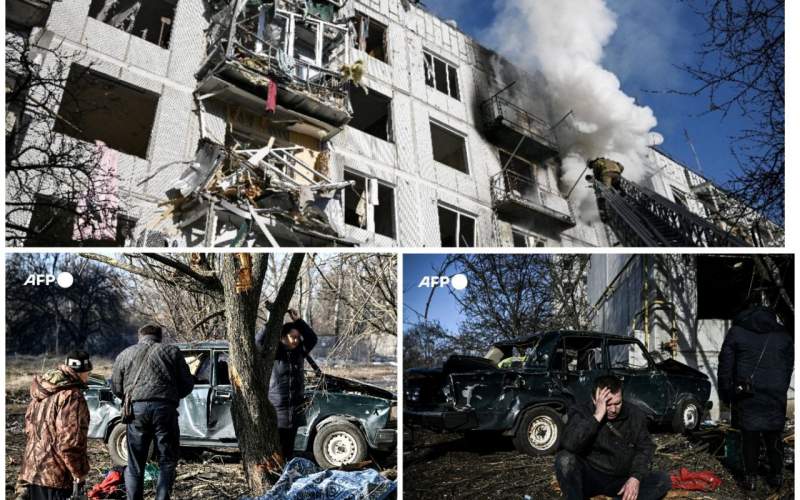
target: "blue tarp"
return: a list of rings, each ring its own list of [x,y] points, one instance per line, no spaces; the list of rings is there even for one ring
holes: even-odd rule
[[[383,477],[376,470],[368,469],[361,471],[349,471],[323,470],[310,460],[298,457],[291,460],[286,466],[278,481],[268,493],[260,497],[243,497],[239,500],[383,500],[390,496],[396,489],[396,483]]]

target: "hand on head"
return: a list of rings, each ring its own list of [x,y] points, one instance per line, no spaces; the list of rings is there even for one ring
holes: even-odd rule
[[[608,387],[604,388],[598,388],[593,396],[593,402],[595,406],[595,410],[594,415],[598,422],[603,420],[606,415],[608,402],[612,399],[612,395]]]

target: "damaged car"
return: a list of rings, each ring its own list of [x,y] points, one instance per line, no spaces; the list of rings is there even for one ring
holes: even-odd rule
[[[305,394],[306,401],[305,412],[307,423],[298,430],[295,442],[295,451],[299,453],[311,452],[319,465],[325,469],[363,462],[371,451],[393,451],[396,447],[396,398],[390,391],[358,381],[327,375],[320,371],[307,371]],[[238,448],[231,412],[233,393],[228,370],[228,343],[224,341],[208,341],[179,345],[195,380],[194,392],[180,401],[179,409],[180,445],[186,448]],[[90,412],[89,438],[102,439],[106,444],[113,464],[124,466],[127,462],[126,426],[121,421],[121,400],[113,395],[109,382],[100,378],[91,378],[85,394]]]
[[[639,406],[654,424],[671,426],[675,433],[696,430],[711,407],[709,378],[704,374],[672,359],[656,363],[637,338],[593,332],[561,331],[544,332],[494,344],[484,357],[453,355],[439,369],[408,369],[404,378],[404,416],[406,424],[447,432],[495,431],[511,437],[517,450],[532,455],[550,454],[557,450],[561,439],[567,407],[574,402],[589,401],[594,381],[600,375],[613,374],[622,379],[625,403]]]

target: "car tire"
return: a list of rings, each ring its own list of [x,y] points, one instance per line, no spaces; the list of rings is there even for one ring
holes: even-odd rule
[[[112,462],[115,466],[126,466],[128,458],[126,431],[126,424],[118,423],[112,430],[108,438],[107,446]]]
[[[513,440],[515,448],[521,452],[533,456],[538,456],[554,454],[560,444],[563,426],[562,415],[552,408],[548,407],[537,407],[525,413],[520,422]]]
[[[359,428],[348,422],[342,421],[324,425],[319,431],[314,439],[313,448],[314,457],[319,465],[326,469],[333,468],[360,462],[366,459],[367,453],[367,445],[366,440]]]
[[[684,433],[694,431],[698,429],[702,418],[702,407],[698,400],[692,397],[687,397],[679,404],[673,417],[672,428],[675,433]]]

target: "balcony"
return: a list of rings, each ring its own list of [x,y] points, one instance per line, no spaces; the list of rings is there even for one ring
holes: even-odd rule
[[[493,207],[498,214],[510,222],[522,222],[537,214],[547,216],[555,222],[570,227],[576,224],[568,201],[559,194],[550,192],[540,187],[533,179],[521,175],[509,170],[505,170],[491,177],[491,190]]]
[[[555,138],[550,127],[545,121],[503,98],[496,95],[481,103],[481,109],[485,132],[490,140],[496,145],[507,151],[517,151],[516,155],[532,160],[557,155],[558,150]],[[527,139],[519,143],[523,138]]]
[[[231,104],[261,109],[269,108],[268,95],[272,85],[277,86],[274,121],[283,124],[291,131],[327,140],[349,122],[351,115],[348,109],[348,82],[339,70],[349,65],[347,46],[350,37],[346,26],[327,22],[310,16],[302,17],[296,13],[280,10],[267,22],[266,9],[262,8],[252,12],[245,8],[237,17],[221,16],[228,21],[212,24],[209,52],[197,75],[199,81],[198,92],[202,99],[212,97]]]

